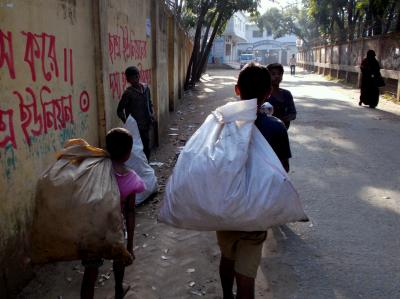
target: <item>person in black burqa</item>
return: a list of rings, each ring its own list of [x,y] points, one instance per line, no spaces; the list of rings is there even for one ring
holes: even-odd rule
[[[374,108],[378,105],[379,99],[379,87],[383,87],[385,84],[382,77],[380,73],[380,67],[379,62],[375,59],[376,55],[373,50],[369,50],[365,59],[362,61],[360,69],[361,69],[361,91],[359,103],[359,107],[363,104],[368,105],[372,108]]]
[[[130,114],[135,120],[136,120],[143,145],[143,150],[148,160],[150,156],[150,129],[154,121],[154,116],[153,107],[150,94],[150,90],[147,85],[140,83],[140,73],[137,67],[131,66],[125,70],[126,81],[131,84],[124,92],[118,105],[117,112],[118,117],[125,123]]]

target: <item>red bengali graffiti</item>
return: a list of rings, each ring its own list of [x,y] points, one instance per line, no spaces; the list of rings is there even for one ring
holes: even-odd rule
[[[14,109],[0,109],[0,148],[10,147],[17,148],[14,126],[20,126],[22,131],[23,137],[22,137],[26,144],[31,145],[34,137],[36,137],[46,134],[52,130],[55,131],[67,128],[67,124],[74,124],[73,105],[73,99],[72,95],[56,97],[50,87],[43,85],[40,89],[36,89],[34,82],[43,80],[50,81],[59,78],[73,86],[74,82],[74,76],[73,51],[69,48],[62,49],[60,58],[61,64],[59,64],[57,54],[56,39],[55,35],[44,33],[36,33],[25,31],[21,31],[20,37],[25,44],[23,56],[21,60],[26,63],[32,81],[30,85],[22,90],[14,91],[13,94],[19,101],[19,123],[17,124],[14,118]],[[16,79],[16,75],[14,63],[13,34],[9,31],[0,30],[0,70],[8,73],[11,79]],[[80,93],[79,102],[80,108],[82,112],[87,112],[90,107],[90,98],[88,92],[84,90]]]
[[[52,129],[57,130],[65,128],[67,123],[73,123],[72,99],[71,95],[66,96],[62,96],[59,98],[53,98],[51,95],[52,92],[50,88],[46,86],[42,86],[40,93],[40,99],[41,105],[44,124],[44,133],[46,133]]]
[[[128,83],[126,79],[125,72],[123,71],[121,72],[116,72],[109,74],[109,84],[112,98],[118,100],[121,98],[123,92],[127,87],[127,83]],[[147,84],[151,84],[152,78],[152,72],[151,68],[149,69],[144,69],[141,63],[140,62],[137,66],[139,70],[140,76],[140,82]]]
[[[28,87],[25,90],[27,94],[25,97],[17,91],[13,93],[18,97],[19,101],[21,128],[23,132],[26,143],[29,145],[31,144],[31,136],[40,136],[47,133],[51,130],[59,130],[65,128],[67,123],[73,123],[73,117],[72,96],[70,95],[57,98],[53,97],[51,89],[44,85],[40,90],[40,106],[38,109],[37,97],[32,88]]]
[[[6,110],[4,110],[0,109],[0,148],[4,148],[10,143],[15,149],[17,148],[14,129],[13,119],[13,115],[14,111],[12,109]]]
[[[132,57],[137,60],[142,60],[146,58],[147,56],[147,41],[143,40],[131,40],[130,45],[130,57]]]
[[[64,48],[64,56],[63,54],[64,62],[64,81],[67,82],[68,80],[68,75],[67,66],[68,64],[67,57],[68,59],[67,54],[67,50],[68,49]]]
[[[151,68],[149,69],[143,69],[143,67],[141,63],[140,63],[137,65],[139,70],[140,76],[140,81],[147,84],[151,84],[152,79]]]
[[[80,108],[82,112],[87,112],[89,110],[90,106],[90,99],[89,95],[87,91],[82,91],[80,95]]]
[[[69,81],[72,87],[74,79],[73,78],[73,68],[72,53],[72,49],[70,49],[64,48],[63,59],[64,57],[64,81],[67,82]],[[69,51],[69,56],[68,54]]]
[[[127,81],[126,77],[125,72],[121,72],[122,84],[122,90],[125,90],[127,86]]]
[[[109,51],[109,55],[112,65],[118,56],[119,59],[121,56],[121,37],[117,34],[113,34],[109,33],[109,46],[108,44]]]
[[[109,74],[109,81],[112,98],[116,99],[120,99],[122,94],[121,83],[121,73],[119,72],[116,72]]]
[[[69,49],[70,61],[70,83],[72,86],[74,82],[73,75],[73,68],[72,53],[72,49]]]
[[[16,78],[15,72],[14,61],[13,49],[12,40],[12,34],[9,30],[5,35],[1,29],[0,32],[0,70],[6,63],[11,80]]]
[[[129,59],[130,57],[130,49],[129,34],[129,30],[127,26],[120,26],[120,28],[122,32],[122,50],[125,61]]]
[[[38,136],[42,135],[43,131],[43,121],[42,116],[39,112],[37,108],[37,103],[36,96],[33,90],[29,87],[25,89],[28,95],[25,99],[18,91],[14,91],[14,94],[19,98],[20,104],[19,103],[20,111],[21,127],[27,144],[31,144],[30,136]],[[25,100],[30,96],[31,100],[30,103],[26,103]]]
[[[135,39],[135,34],[133,30],[129,30],[128,26],[120,26],[119,30],[117,30],[121,32],[113,33],[109,33],[108,45],[109,51],[109,56],[112,64],[118,59],[123,58],[125,62],[129,60],[142,60],[147,58],[147,45],[148,45],[146,40],[141,40]]]
[[[22,31],[21,33],[26,37],[26,45],[25,50],[24,61],[29,65],[32,77],[32,81],[36,82],[37,72],[35,62],[37,60],[39,60],[41,64],[41,69],[43,76],[45,80],[49,81],[54,77],[52,76],[59,77],[59,72],[56,51],[56,46],[55,44],[56,40],[55,36],[44,33],[39,34],[35,34],[31,32],[26,32]]]

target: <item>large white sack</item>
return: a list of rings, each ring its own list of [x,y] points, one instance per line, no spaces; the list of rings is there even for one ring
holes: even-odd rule
[[[297,192],[291,183],[276,154],[254,124],[256,117],[257,101],[253,100],[232,102],[218,108],[211,114],[189,140],[181,153],[171,176],[167,184],[163,203],[159,215],[159,221],[181,228],[197,230],[221,230],[262,231],[272,226],[307,219]]]
[[[147,159],[143,151],[143,145],[140,137],[138,128],[136,120],[131,116],[129,116],[125,124],[125,128],[132,134],[133,138],[133,145],[130,156],[129,160],[125,162],[125,165],[132,169],[142,178],[145,183],[146,189],[144,192],[136,194],[136,201],[135,199],[137,205],[141,203],[158,190],[157,178],[156,178],[154,170],[148,163]]]

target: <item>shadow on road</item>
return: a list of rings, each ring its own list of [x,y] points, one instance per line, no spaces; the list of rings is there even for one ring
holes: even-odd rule
[[[332,298],[336,298],[334,288],[330,285],[328,275],[324,267],[320,262],[320,256],[317,250],[312,247],[312,243],[309,243],[287,226],[274,227],[268,231],[268,237],[264,247],[264,252],[260,267],[263,277],[267,281],[268,289],[268,293],[272,295],[272,298],[324,298],[328,299]],[[306,276],[307,281],[303,280]]]
[[[277,244],[276,256],[270,253],[263,259],[262,269],[274,298],[356,298],[360,297],[373,298],[397,298],[400,293],[398,282],[400,277],[400,263],[398,256],[400,240],[395,237],[400,229],[400,206],[398,201],[400,189],[400,171],[398,166],[400,142],[399,124],[400,116],[392,112],[355,106],[346,100],[328,99],[316,99],[314,94],[312,97],[295,97],[298,116],[289,131],[293,156],[291,177],[303,200],[307,212],[312,221],[310,225],[294,224],[274,232]]]
[[[284,81],[284,84],[285,88],[289,89],[294,87],[309,86],[311,87],[316,86],[321,86],[321,85],[329,87],[339,87],[343,89],[350,90],[354,90],[355,88],[351,86],[341,84],[334,82],[328,81],[321,78],[321,80],[311,81],[305,81],[301,82],[297,81],[287,81],[289,80]],[[304,78],[304,76],[296,76],[293,78],[300,79]]]

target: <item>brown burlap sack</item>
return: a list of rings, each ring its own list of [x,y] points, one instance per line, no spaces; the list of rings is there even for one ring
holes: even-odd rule
[[[55,261],[64,261],[91,258],[119,259],[129,264],[133,261],[124,244],[123,227],[123,222],[120,205],[120,196],[116,180],[112,171],[112,163],[105,151],[91,146],[82,140],[71,140],[59,155],[59,159],[41,175],[37,187],[35,212],[32,230],[32,263],[43,263]]]

